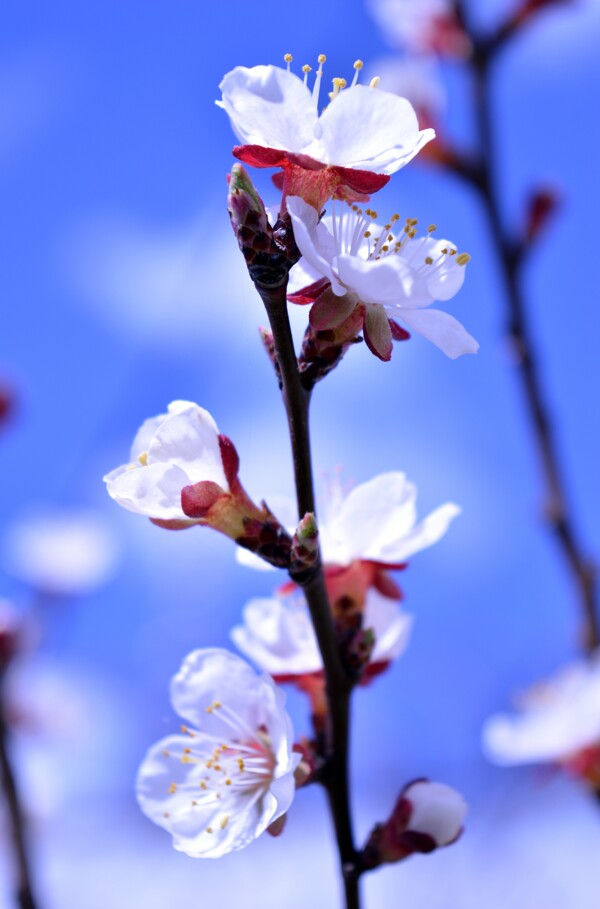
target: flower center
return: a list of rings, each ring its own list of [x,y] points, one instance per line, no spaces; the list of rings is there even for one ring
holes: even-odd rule
[[[173,795],[181,788],[191,797],[191,806],[205,808],[215,806],[215,818],[221,829],[225,829],[229,820],[228,814],[219,815],[218,804],[227,794],[256,801],[268,787],[273,778],[276,762],[270,743],[267,729],[262,726],[253,731],[235,710],[216,700],[205,711],[210,714],[217,714],[228,732],[221,738],[204,732],[199,733],[183,725],[180,730],[189,737],[190,743],[179,755],[165,752],[165,757],[178,757],[182,764],[195,765],[198,773],[192,773],[182,786],[171,782],[167,793]],[[205,831],[210,834],[215,831],[210,825]],[[211,742],[214,746],[210,752]]]
[[[320,90],[324,72],[323,65],[327,59],[325,54],[319,54],[317,60],[318,65],[313,86],[312,93],[313,100],[318,111],[319,108],[319,100]],[[332,78],[332,91],[328,93],[330,101],[334,101],[335,97],[348,85],[346,78],[337,77]],[[358,84],[359,75],[364,66],[363,60],[358,59],[353,63],[354,74],[350,87],[353,87]],[[308,86],[308,74],[312,71],[312,67],[308,64],[302,65],[302,71],[304,75],[304,84]],[[291,71],[291,65],[293,61],[293,55],[288,53],[283,56],[289,73]],[[379,85],[380,77],[372,77],[370,83],[370,87],[375,88]]]
[[[418,272],[439,269],[446,263],[448,257],[455,257],[454,261],[460,266],[464,266],[471,260],[468,253],[460,253],[454,247],[444,247],[435,258],[425,254],[427,250],[427,241],[437,229],[435,224],[428,225],[426,234],[417,238],[418,219],[407,218],[404,226],[399,232],[396,226],[401,218],[396,212],[383,227],[377,224],[378,213],[368,208],[362,210],[357,204],[341,203],[333,199],[331,209],[331,221],[333,236],[340,253],[377,261],[388,255],[406,253],[409,241],[416,241],[410,252],[411,262]],[[419,261],[419,247],[422,247],[423,254],[421,263]]]

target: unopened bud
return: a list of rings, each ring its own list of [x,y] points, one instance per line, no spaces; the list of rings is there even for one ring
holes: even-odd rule
[[[467,808],[464,798],[452,788],[444,784],[422,779],[408,784],[402,792],[388,821],[375,827],[363,851],[362,864],[365,869],[371,869],[385,863],[397,862],[416,852],[427,853],[456,841],[460,835]]]
[[[313,568],[317,564],[319,556],[319,535],[316,519],[314,513],[307,513],[300,522],[293,537],[291,559],[291,568],[292,574],[295,578],[305,570]]]
[[[551,217],[554,213],[559,203],[559,198],[557,193],[550,188],[543,188],[537,190],[530,198],[526,226],[526,240],[530,243],[537,239],[540,233],[546,228]]]

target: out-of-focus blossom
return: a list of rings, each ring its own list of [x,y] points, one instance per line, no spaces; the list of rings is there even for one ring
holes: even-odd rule
[[[235,627],[231,633],[233,641],[243,654],[264,670],[277,679],[283,680],[290,677],[313,674],[322,670],[322,661],[307,604],[300,592],[285,596],[251,600],[243,610],[243,624]],[[361,629],[371,631],[374,637],[374,645],[370,655],[370,664],[373,669],[382,668],[399,656],[406,649],[412,624],[412,616],[403,613],[397,601],[383,596],[373,589],[367,593]]]
[[[488,757],[497,764],[508,765],[550,762],[560,764],[595,783],[600,785],[600,653],[596,652],[589,660],[576,662],[564,668],[553,678],[537,685],[520,697],[520,713],[495,715],[488,719],[483,730],[483,746]]]
[[[434,126],[444,112],[447,105],[447,92],[440,75],[440,69],[435,59],[429,56],[410,56],[398,57],[390,56],[376,60],[373,64],[372,71],[377,73],[384,89],[407,99],[413,106],[420,122],[429,126]]]
[[[17,612],[11,602],[0,598],[0,678],[16,654],[19,650],[22,633],[22,624]]]
[[[330,485],[322,516],[318,521],[322,560],[327,565],[348,566],[356,560],[372,562],[392,568],[403,566],[407,559],[417,552],[434,544],[445,534],[451,522],[460,512],[459,506],[453,503],[442,504],[418,524],[416,509],[417,487],[408,480],[403,472],[392,471],[381,474],[366,482],[358,485],[345,494],[338,478]],[[237,554],[240,561],[252,567],[264,567],[264,563],[240,549]],[[283,522],[287,524],[292,507],[281,501],[277,509]]]
[[[423,779],[408,784],[402,792],[388,821],[375,827],[364,850],[364,863],[367,868],[373,868],[381,864],[399,861],[416,852],[429,853],[440,847],[452,844],[461,834],[468,804],[459,793],[447,785]]]
[[[183,726],[181,734],[166,737],[150,749],[139,771],[137,782],[137,796],[141,808],[150,819],[172,834],[174,848],[193,857],[216,858],[249,844],[287,811],[293,799],[295,789],[294,772],[302,756],[293,751],[293,733],[289,717],[284,708],[285,695],[266,674],[259,676],[244,660],[222,649],[213,648],[194,651],[188,655],[171,684],[171,698],[174,709],[190,726]]]
[[[426,236],[416,238],[416,221],[409,219],[400,234],[393,233],[400,216],[394,215],[389,223],[382,226],[376,225],[377,213],[367,209],[332,203],[331,217],[320,220],[318,211],[299,197],[289,197],[288,207],[293,223],[295,240],[305,260],[303,274],[313,278],[309,286],[289,294],[293,303],[313,303],[310,315],[310,323],[319,330],[333,327],[348,319],[358,306],[363,310],[365,340],[373,353],[383,360],[390,360],[393,338],[407,334],[395,323],[397,319],[432,342],[453,359],[463,354],[476,352],[479,346],[458,321],[447,313],[430,307],[431,302],[450,300],[462,286],[469,255],[459,252],[449,241],[433,239],[435,227],[431,225]]]
[[[108,580],[114,569],[118,554],[118,548],[113,534],[100,514],[90,510],[46,508],[36,510],[18,520],[9,530],[5,542],[5,558],[9,571],[32,588],[44,594],[60,596],[75,596],[89,593]]]
[[[419,130],[416,114],[408,101],[376,87],[357,84],[363,61],[355,61],[353,83],[346,89],[346,80],[335,77],[329,103],[321,112],[319,98],[325,55],[319,55],[317,72],[312,92],[307,85],[309,65],[303,67],[304,81],[290,71],[291,55],[286,55],[288,70],[272,66],[238,67],[227,73],[220,85],[222,100],[217,102],[229,115],[234,132],[242,144],[234,148],[234,155],[247,164],[258,167],[283,167],[282,196],[299,195],[319,209],[333,194],[352,200],[363,199],[386,184],[392,174],[409,162],[434,135],[433,129]]]
[[[368,0],[368,7],[389,43],[414,53],[438,53],[444,55],[463,57],[467,55],[471,48],[470,41],[457,18],[452,0]]]

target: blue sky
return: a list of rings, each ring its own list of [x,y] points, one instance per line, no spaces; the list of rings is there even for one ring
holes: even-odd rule
[[[136,816],[130,784],[145,747],[177,723],[168,706],[167,683],[185,653],[197,646],[224,645],[246,599],[269,593],[273,579],[236,566],[230,543],[200,530],[171,535],[116,507],[105,494],[100,476],[124,460],[138,424],[176,398],[191,398],[209,409],[239,449],[244,483],[256,497],[288,492],[291,480],[287,438],[278,393],[255,331],[265,320],[230,231],[224,202],[233,138],[225,113],[214,106],[219,80],[234,64],[277,63],[290,50],[300,64],[326,51],[331,74],[346,73],[357,56],[369,62],[391,52],[359,1],[282,4],[268,13],[252,3],[25,2],[4,10],[0,57],[0,191],[3,197],[1,374],[16,389],[16,417],[0,436],[3,477],[0,536],[24,510],[39,502],[101,509],[123,548],[119,569],[110,586],[50,617],[56,627],[41,648],[48,673],[63,675],[85,714],[99,717],[75,743],[84,759],[60,785],[54,815],[65,850],[77,839],[88,877],[113,867],[127,890],[143,848],[165,857],[164,878],[189,871],[190,894],[202,879],[198,866],[170,853],[169,839]],[[495,813],[529,843],[541,842],[530,817],[559,818],[597,849],[600,836],[574,786],[548,783],[543,798],[527,776],[487,768],[479,751],[479,730],[485,715],[508,704],[510,695],[577,654],[578,621],[574,593],[558,552],[540,524],[542,486],[516,374],[506,351],[502,284],[478,201],[453,178],[414,162],[378,196],[377,209],[430,221],[472,256],[464,289],[448,307],[481,343],[480,354],[452,362],[419,337],[395,349],[391,364],[383,364],[356,348],[314,396],[315,471],[320,478],[340,465],[348,478],[363,481],[383,470],[403,469],[418,486],[421,514],[450,499],[461,504],[464,512],[438,546],[417,556],[403,577],[407,609],[416,616],[413,642],[399,664],[357,700],[354,765],[364,830],[410,776],[434,774],[465,790],[473,808],[475,830],[485,830],[491,846],[458,846],[435,860],[443,881],[461,881],[455,906],[494,905],[483,884],[468,884],[478,866],[494,874],[493,854],[506,835],[484,826]],[[526,269],[524,281],[576,518],[589,552],[600,552],[598,471],[600,436],[593,431],[597,354],[595,214],[598,210],[597,145],[599,8],[590,1],[548,15],[519,39],[498,64],[494,96],[507,224],[520,224],[525,197],[538,179],[557,187],[562,205]],[[469,87],[460,71],[446,67],[448,129],[458,142],[470,141]],[[50,847],[42,821],[37,833],[52,905],[78,906],[58,849]],[[80,819],[77,805],[100,806],[98,822],[106,833],[117,816],[127,827],[127,864],[110,844],[94,859],[93,834]],[[23,740],[24,768],[60,780],[70,747]],[[240,858],[248,882],[260,880],[260,849],[267,863],[296,843],[258,844],[255,861]],[[322,807],[313,795],[299,813],[300,831],[323,829]],[[553,893],[551,881],[547,893],[523,886],[515,905],[534,907]],[[210,887],[235,897],[235,884],[210,869]],[[5,568],[0,595],[27,597]],[[435,898],[414,882],[414,906],[435,907]],[[304,704],[293,695],[290,705],[301,732],[306,726]],[[483,20],[507,4],[472,3]],[[261,174],[266,201],[276,202],[275,191]],[[581,909],[599,895],[582,886]],[[505,797],[515,810],[504,818],[498,806]],[[402,880],[401,868],[388,873],[389,887]],[[116,895],[110,909],[130,904]],[[547,834],[544,849],[559,851]]]

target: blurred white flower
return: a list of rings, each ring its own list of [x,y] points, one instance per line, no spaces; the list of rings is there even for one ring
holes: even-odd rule
[[[137,781],[137,796],[141,809],[151,820],[172,834],[174,848],[193,857],[216,858],[246,846],[288,810],[295,793],[294,773],[301,756],[293,751],[293,731],[289,717],[284,708],[285,695],[267,675],[259,675],[242,659],[224,650],[213,648],[192,651],[171,683],[171,698],[174,709],[191,727],[183,726],[181,734],[166,737],[150,749],[140,768]]]
[[[275,678],[311,674],[322,670],[322,660],[307,605],[303,595],[296,591],[290,595],[251,600],[245,607],[243,613],[243,624],[235,627],[231,633],[231,638],[242,653]],[[362,628],[373,630],[375,643],[370,660],[371,667],[382,667],[401,655],[407,645],[412,624],[412,616],[403,613],[397,600],[385,597],[373,589],[368,591],[363,614]]]
[[[390,44],[398,46],[414,53],[434,52],[458,56],[465,56],[470,51],[470,42],[457,20],[452,0],[367,0],[368,8]]]
[[[330,486],[322,515],[318,519],[320,544],[324,565],[349,566],[354,560],[371,561],[391,568],[403,565],[409,557],[437,542],[446,532],[451,522],[461,511],[455,503],[446,503],[433,511],[417,525],[416,507],[417,489],[402,472],[393,471],[377,475],[373,479],[355,486],[346,495],[338,478]],[[272,505],[282,523],[293,526],[293,505],[273,500]],[[248,552],[238,549],[237,557],[240,562],[254,568],[265,567],[264,563]]]
[[[91,510],[47,508],[43,507],[25,515],[11,526],[5,539],[5,559],[9,572],[39,592],[61,596],[75,596],[89,593],[108,580],[114,569],[118,554],[118,548],[113,534],[101,515]]]
[[[390,56],[375,60],[371,67],[372,73],[377,73],[384,89],[407,99],[413,106],[420,120],[430,124],[435,122],[445,110],[447,103],[447,92],[440,73],[440,67],[432,56]]]
[[[568,762],[584,749],[600,745],[600,652],[597,651],[589,660],[581,660],[565,667],[554,677],[533,687],[519,699],[520,712],[516,714],[497,714],[488,719],[483,728],[483,747],[488,758],[496,763],[504,765],[545,762]]]
[[[293,222],[295,239],[314,280],[315,276],[323,282],[317,286],[310,321],[317,330],[331,328],[350,316],[358,304],[363,306],[365,339],[370,350],[383,360],[390,360],[395,323],[389,321],[397,319],[432,342],[453,359],[463,354],[476,352],[479,346],[458,321],[446,312],[429,308],[432,302],[450,300],[461,289],[465,276],[465,266],[471,258],[467,253],[458,254],[451,241],[434,239],[431,235],[435,227],[431,225],[426,236],[416,238],[415,220],[408,220],[403,230],[394,235],[399,216],[394,214],[390,223],[382,226],[376,224],[377,214],[369,209],[362,211],[357,207],[331,202],[331,216],[321,221],[318,211],[299,197],[289,197],[287,206]]]

